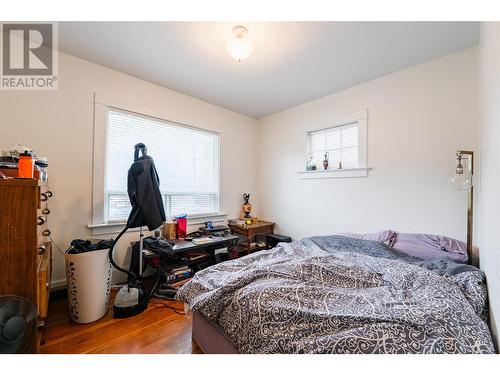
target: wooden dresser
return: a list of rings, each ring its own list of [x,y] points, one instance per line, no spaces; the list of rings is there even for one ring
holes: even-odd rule
[[[47,314],[52,263],[52,249],[47,221],[50,214],[48,204],[52,195],[46,183],[35,179],[9,179],[0,181],[0,295],[15,295],[27,298],[37,306],[39,317],[39,327],[43,327]],[[40,337],[39,331],[29,351],[38,352]]]

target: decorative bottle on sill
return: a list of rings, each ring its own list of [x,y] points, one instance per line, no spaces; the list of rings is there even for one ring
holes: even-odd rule
[[[308,161],[307,160],[306,167],[306,171],[312,171],[316,170],[316,163],[315,163],[313,158],[312,155]]]
[[[327,151],[324,156],[323,165],[324,170],[327,170],[329,165],[329,155]]]

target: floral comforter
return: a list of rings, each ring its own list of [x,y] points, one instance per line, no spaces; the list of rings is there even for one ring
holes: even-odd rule
[[[193,279],[179,290],[177,297],[222,328],[227,338],[240,353],[494,353],[494,347],[487,323],[486,292],[484,274],[476,268],[442,259],[434,262],[423,262],[395,251],[381,243],[338,236],[313,237],[287,244],[283,243],[273,249],[215,265],[197,273]]]

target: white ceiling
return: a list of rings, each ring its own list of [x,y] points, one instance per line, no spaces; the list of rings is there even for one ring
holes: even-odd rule
[[[235,111],[257,119],[310,100],[476,45],[479,37],[479,23],[473,22],[239,22],[60,22],[59,27],[59,48],[68,53]],[[225,51],[226,41],[230,38],[232,27],[238,24],[246,26],[255,45],[254,53],[242,63],[235,62]]]

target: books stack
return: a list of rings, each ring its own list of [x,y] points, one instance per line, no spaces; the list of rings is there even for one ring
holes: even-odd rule
[[[191,276],[192,272],[192,269],[187,266],[183,266],[181,267],[175,268],[170,271],[170,273],[169,278],[168,276],[169,281],[177,280],[185,278]]]

